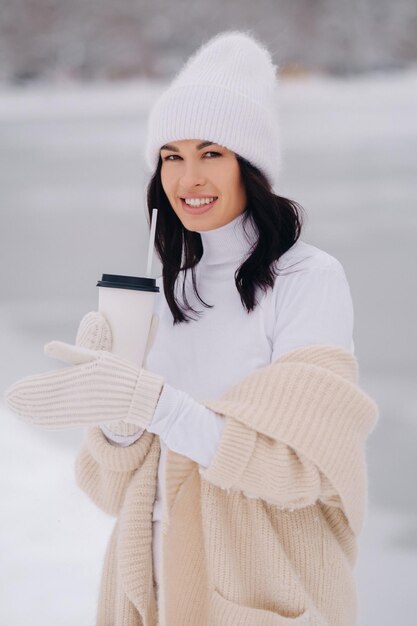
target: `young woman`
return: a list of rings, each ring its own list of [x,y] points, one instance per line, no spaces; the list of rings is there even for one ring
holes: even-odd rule
[[[358,386],[358,364],[354,355],[352,298],[343,268],[336,258],[301,239],[300,206],[276,193],[280,155],[275,93],[276,70],[265,47],[248,33],[230,31],[217,35],[194,54],[151,110],[145,156],[152,173],[147,196],[148,209],[159,208],[156,247],[163,269],[154,317],[160,321],[143,368],[111,354],[111,331],[103,315],[92,311],[81,320],[75,347],[55,340],[45,347],[47,354],[70,363],[72,367],[16,382],[6,393],[10,408],[33,424],[55,428],[82,425],[89,428],[76,465],[78,484],[99,507],[117,518],[104,563],[97,626],[285,626],[355,626],[357,602],[353,571],[367,500],[365,441],[377,421],[377,404]]]

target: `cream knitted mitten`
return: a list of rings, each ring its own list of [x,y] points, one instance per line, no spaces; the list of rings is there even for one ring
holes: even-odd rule
[[[27,377],[18,381],[5,391],[5,400],[10,409],[28,422],[49,428],[61,428],[79,426],[113,425],[117,434],[131,434],[134,425],[136,431],[147,427],[152,420],[163,385],[163,378],[136,366],[130,361],[113,354],[108,350],[111,346],[111,330],[105,318],[100,312],[89,312],[80,323],[75,346],[57,340],[44,345],[45,354],[69,363],[74,366],[38,375]],[[157,319],[154,317],[148,342],[147,352],[153,340]]]
[[[96,311],[92,311],[84,315],[79,325],[76,337],[76,345],[95,350],[106,350],[111,352],[112,348],[112,335],[110,326],[106,318],[102,313]],[[115,439],[119,437],[122,439],[136,435],[140,435],[145,430],[136,424],[128,422],[124,420],[101,425],[102,429],[105,433]],[[154,314],[152,320],[146,347],[144,357],[144,362],[153,343],[157,330],[159,318]]]

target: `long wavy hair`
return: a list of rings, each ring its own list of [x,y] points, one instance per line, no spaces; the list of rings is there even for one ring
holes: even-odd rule
[[[236,154],[242,180],[246,191],[247,203],[243,218],[243,228],[250,215],[259,233],[257,241],[253,246],[250,254],[234,273],[235,282],[242,304],[249,314],[257,304],[255,289],[259,288],[265,292],[274,285],[277,272],[274,264],[299,238],[303,224],[302,215],[304,208],[294,201],[274,194],[268,181],[261,171],[247,160]],[[158,219],[155,238],[155,248],[162,265],[163,285],[166,299],[173,316],[173,324],[196,320],[186,312],[193,311],[199,317],[203,311],[197,311],[190,306],[185,289],[185,280],[188,270],[191,270],[194,293],[203,306],[209,308],[213,306],[203,301],[196,287],[195,267],[199,262],[203,254],[203,246],[200,233],[186,229],[172,208],[163,188],[161,178],[162,160],[160,156],[158,166],[147,187],[147,203],[150,221],[153,207],[158,209]],[[176,299],[176,282],[181,271],[183,272],[182,293],[183,305]]]

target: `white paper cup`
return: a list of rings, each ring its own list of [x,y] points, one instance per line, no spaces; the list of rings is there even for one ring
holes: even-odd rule
[[[112,333],[112,352],[135,363],[142,368],[154,307],[154,299],[159,290],[154,278],[137,277],[108,274],[103,274],[101,280],[96,283],[99,288],[98,309],[106,318],[110,325]]]

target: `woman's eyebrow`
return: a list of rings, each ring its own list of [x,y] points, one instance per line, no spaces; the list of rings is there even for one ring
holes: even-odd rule
[[[166,144],[159,149],[161,150],[170,150],[175,152],[179,152],[178,148],[174,146],[169,144]],[[206,141],[204,141],[196,146],[196,149],[199,150],[210,145],[214,145],[214,142]]]

